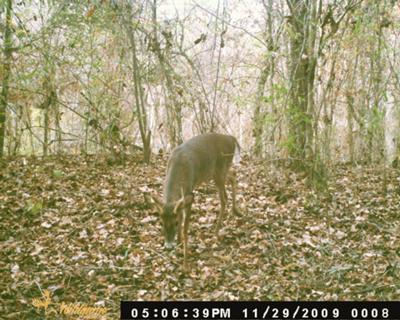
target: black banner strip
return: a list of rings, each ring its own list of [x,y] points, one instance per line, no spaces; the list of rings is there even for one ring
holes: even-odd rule
[[[179,301],[171,302],[173,301],[121,301],[121,319],[125,320],[136,319],[192,319],[267,319],[359,319],[400,319],[400,301],[375,302],[369,301],[343,301],[339,302],[331,301],[324,302],[320,301],[316,302],[294,301],[287,302],[250,301]]]

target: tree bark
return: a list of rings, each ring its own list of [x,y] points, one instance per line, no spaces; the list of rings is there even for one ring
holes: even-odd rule
[[[129,13],[128,18],[124,23],[127,34],[131,45],[132,53],[133,74],[134,88],[134,92],[136,108],[140,133],[143,145],[143,155],[145,163],[149,163],[151,154],[151,132],[148,128],[147,117],[146,111],[144,106],[143,89],[141,82],[141,78],[139,65],[137,56],[137,52],[135,36],[135,30],[133,30],[132,21],[132,7],[128,4]],[[126,15],[122,11],[121,14]]]
[[[293,158],[296,169],[304,169],[306,161],[312,159],[313,155],[313,132],[314,110],[314,82],[316,69],[317,59],[314,47],[316,39],[316,29],[318,25],[316,19],[316,5],[315,1],[292,0],[287,1],[292,14],[290,20],[291,27],[290,44],[290,74],[291,86],[289,100],[289,155]]]
[[[169,127],[168,127],[170,142],[173,147],[183,142],[182,131],[182,112],[180,103],[179,103],[176,95],[176,91],[172,77],[173,70],[170,65],[165,58],[165,54],[161,53],[160,43],[158,39],[157,22],[157,1],[153,0],[153,10],[152,14],[153,24],[153,38],[152,49],[155,53],[157,57],[162,75],[165,80],[167,90],[166,98],[167,116],[169,119],[168,123]],[[167,47],[165,51],[168,51]]]
[[[4,146],[6,130],[6,115],[8,103],[9,81],[11,74],[12,42],[12,31],[11,27],[12,21],[12,0],[7,0],[6,5],[6,18],[4,32],[4,47],[3,51],[4,57],[4,65],[3,69],[4,71],[2,85],[2,90],[0,98],[0,158],[4,156]]]

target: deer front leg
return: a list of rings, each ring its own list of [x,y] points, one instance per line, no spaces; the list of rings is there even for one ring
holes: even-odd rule
[[[191,211],[191,204],[190,204],[185,208],[184,209],[184,215],[183,219],[184,223],[183,230],[183,240],[184,260],[184,270],[187,271],[187,250],[188,244],[187,246],[188,240],[188,231],[190,219]]]
[[[180,211],[178,214],[178,221],[177,236],[177,240],[178,244],[180,244],[182,240],[183,227],[182,226],[183,215],[183,211]]]

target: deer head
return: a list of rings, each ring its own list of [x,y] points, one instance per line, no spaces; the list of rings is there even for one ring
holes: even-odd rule
[[[178,231],[178,241],[181,237],[181,233],[183,214],[185,207],[192,203],[193,199],[193,195],[182,196],[178,201],[174,202],[167,203],[163,203],[157,196],[153,195],[152,197],[156,205],[157,210],[160,215],[162,222],[163,232],[165,241],[164,246],[168,249],[172,249],[175,244],[175,238]]]

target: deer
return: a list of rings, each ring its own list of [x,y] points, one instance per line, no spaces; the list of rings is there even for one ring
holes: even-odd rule
[[[179,244],[183,240],[184,262],[184,270],[187,270],[187,252],[188,232],[192,206],[194,198],[193,192],[196,187],[213,179],[218,190],[220,201],[220,210],[218,216],[216,227],[216,231],[218,239],[221,226],[226,215],[227,194],[225,186],[227,179],[230,183],[232,188],[232,212],[240,217],[241,213],[236,204],[236,173],[231,167],[233,159],[238,157],[240,153],[240,147],[238,142],[234,136],[215,133],[207,133],[193,137],[175,148],[172,153],[168,161],[164,186],[164,192],[162,201],[157,195],[152,195],[154,202],[161,217],[164,237],[164,248],[169,249],[174,248],[176,235]]]

